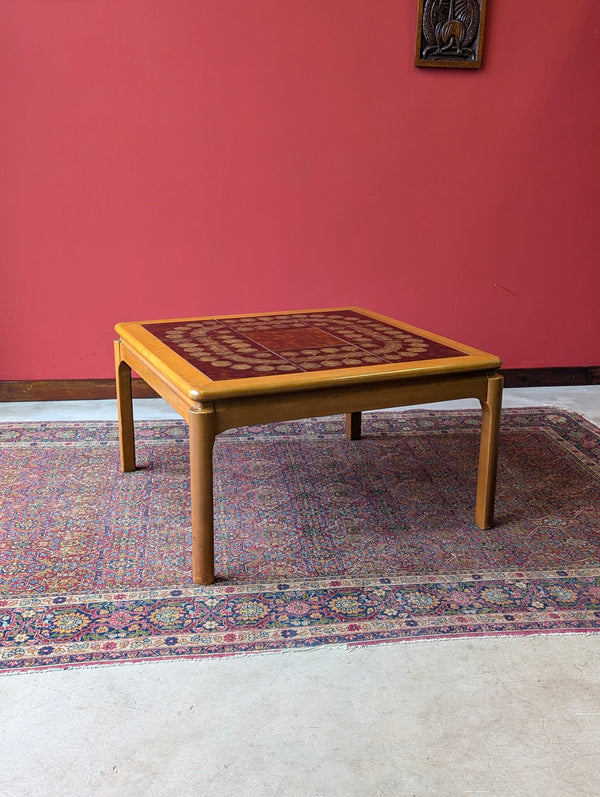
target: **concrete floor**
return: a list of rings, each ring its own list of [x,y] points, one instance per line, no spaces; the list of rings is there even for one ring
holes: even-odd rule
[[[163,662],[0,676],[0,796],[5,797],[136,797],[238,795],[242,797],[396,797],[430,795],[566,796],[600,794],[600,635],[563,634],[534,637],[451,640],[390,644],[349,650],[339,646],[211,660]],[[504,406],[555,406],[575,410],[600,426],[600,387],[505,390]],[[115,402],[85,402],[0,404],[0,421],[115,418]],[[172,411],[160,400],[136,401],[136,418],[173,417]],[[442,406],[476,406],[465,401]]]

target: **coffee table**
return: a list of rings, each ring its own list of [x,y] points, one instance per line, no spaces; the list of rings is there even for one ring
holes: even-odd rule
[[[361,437],[361,411],[473,397],[481,402],[482,418],[474,521],[482,530],[493,525],[502,388],[501,361],[495,356],[357,306],[310,310],[121,323],[116,325],[115,356],[121,466],[123,473],[136,470],[131,380],[132,369],[175,409],[189,424],[193,580],[200,585],[214,583],[213,448],[216,435],[230,428],[327,415],[346,414],[346,436],[355,440]]]

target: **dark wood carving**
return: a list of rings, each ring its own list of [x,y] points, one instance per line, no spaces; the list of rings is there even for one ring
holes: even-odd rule
[[[415,65],[433,67],[477,68],[481,66],[486,5],[487,0],[419,0],[418,8]]]

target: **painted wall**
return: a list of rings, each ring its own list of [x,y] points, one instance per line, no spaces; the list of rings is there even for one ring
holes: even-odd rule
[[[0,7],[0,266],[1,270],[0,380],[111,377],[113,326],[116,321],[358,303],[500,354],[507,367],[600,365],[600,272],[598,257],[600,161],[600,3],[596,0],[490,0],[482,71],[419,69],[412,66],[417,0],[2,0]]]

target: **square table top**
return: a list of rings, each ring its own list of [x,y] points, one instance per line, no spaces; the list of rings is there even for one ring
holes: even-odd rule
[[[195,398],[207,399],[248,393],[273,392],[286,388],[297,389],[325,384],[344,383],[401,376],[435,374],[497,369],[501,364],[499,357],[359,307],[340,307],[314,310],[235,315],[120,323],[115,327],[122,340],[140,354],[169,371],[188,393]]]

